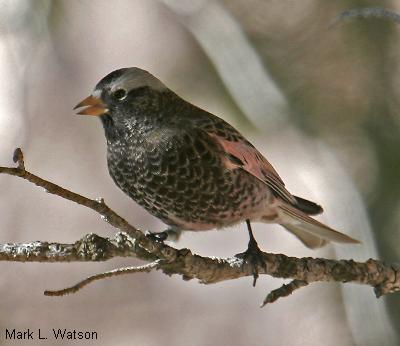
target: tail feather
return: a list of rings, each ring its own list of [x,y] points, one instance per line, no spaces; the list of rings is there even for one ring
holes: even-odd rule
[[[298,229],[297,226],[293,225],[286,223],[288,224],[282,224],[283,227],[297,237],[305,246],[309,248],[314,249],[322,247],[328,243],[328,241],[319,237],[312,235],[313,234]]]
[[[294,196],[294,197],[296,201],[296,205],[294,205],[294,207],[309,215],[315,215],[319,214],[323,212],[323,208],[319,205],[311,201],[302,198],[297,196]]]
[[[279,223],[296,236],[307,246],[311,248],[321,247],[329,241],[341,243],[359,243],[359,241],[337,231],[310,217],[300,210],[296,209],[296,208],[285,204],[278,207],[279,211]]]

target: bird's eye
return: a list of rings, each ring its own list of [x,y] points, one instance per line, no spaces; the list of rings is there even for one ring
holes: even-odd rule
[[[118,90],[114,91],[113,95],[116,99],[121,100],[123,100],[127,95],[127,91],[123,89],[116,89]]]

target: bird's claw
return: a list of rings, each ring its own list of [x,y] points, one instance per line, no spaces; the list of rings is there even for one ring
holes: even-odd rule
[[[145,234],[145,236],[153,241],[163,243],[168,237],[168,233],[167,231],[159,232],[154,232],[146,231]]]
[[[246,251],[242,253],[237,254],[234,256],[243,260],[243,266],[247,263],[251,264],[252,269],[253,279],[253,288],[256,284],[256,282],[259,276],[258,269],[259,265],[260,266],[266,270],[266,264],[263,257],[263,253],[260,249],[257,243],[253,238],[249,242],[248,247]]]

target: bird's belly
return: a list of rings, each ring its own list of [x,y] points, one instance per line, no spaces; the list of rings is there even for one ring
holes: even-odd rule
[[[138,164],[127,166],[122,162],[118,163],[109,165],[110,173],[117,185],[128,195],[140,205],[167,224],[180,229],[191,230],[205,230],[224,227],[249,219],[259,219],[270,198],[270,191],[266,185],[240,169],[230,171],[223,169],[209,169],[195,166],[187,167],[179,167],[174,171],[170,169],[163,170],[161,166],[152,168],[147,165]]]

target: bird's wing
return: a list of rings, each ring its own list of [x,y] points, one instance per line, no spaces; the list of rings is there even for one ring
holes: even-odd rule
[[[222,147],[224,156],[228,168],[233,169],[240,168],[244,170],[265,183],[271,188],[274,193],[285,201],[293,205],[297,204],[295,197],[285,188],[285,184],[272,166],[264,156],[249,142],[245,138],[241,136],[240,140],[230,140],[227,138],[211,132],[207,133]],[[238,132],[237,135],[241,135]]]

